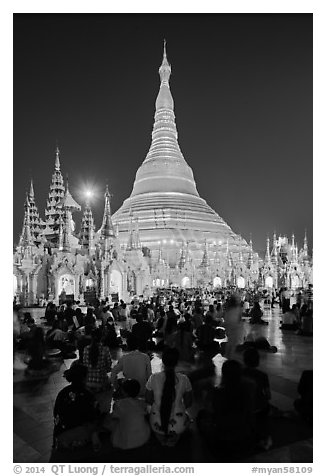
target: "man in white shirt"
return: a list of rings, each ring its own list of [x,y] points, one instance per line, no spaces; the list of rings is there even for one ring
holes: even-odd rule
[[[129,379],[134,379],[138,381],[140,385],[140,389],[139,396],[142,397],[145,395],[145,387],[148,379],[152,373],[150,359],[148,355],[139,351],[137,348],[137,340],[131,335],[128,339],[127,343],[128,345],[129,353],[122,356],[111,372],[111,380],[114,387],[117,390],[119,388],[117,379],[119,372],[123,373],[124,378]]]

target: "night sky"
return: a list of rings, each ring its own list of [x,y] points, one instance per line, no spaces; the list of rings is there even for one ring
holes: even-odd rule
[[[14,14],[14,210],[14,241],[17,243],[22,224],[25,193],[33,176],[37,206],[43,218],[52,173],[54,169],[54,153],[57,140],[61,151],[61,169],[65,178],[68,173],[70,192],[83,205],[83,191],[90,186],[96,193],[93,204],[96,226],[100,227],[104,203],[103,194],[107,182],[112,195],[113,213],[130,194],[137,169],[147,154],[150,144],[155,102],[159,87],[158,69],[161,63],[163,38],[167,40],[168,59],[172,66],[170,85],[175,104],[175,110],[180,146],[186,160],[192,168],[199,193],[235,231],[248,240],[252,234],[255,251],[264,252],[267,234],[272,237],[273,231],[290,237],[293,231],[301,247],[305,228],[312,246],[312,14],[220,14],[138,15],[97,14],[44,15]],[[82,213],[76,213],[75,218],[78,230]]]

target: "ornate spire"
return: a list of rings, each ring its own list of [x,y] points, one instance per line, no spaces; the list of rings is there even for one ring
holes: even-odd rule
[[[307,233],[305,228],[304,243],[303,248],[307,255],[308,257],[308,246]]]
[[[275,266],[277,266],[278,262],[278,258],[277,241],[276,234],[274,231],[273,236],[273,243],[272,252],[271,263]]]
[[[207,268],[209,265],[208,253],[208,249],[207,240],[205,240],[205,243],[203,257],[201,262],[200,267],[205,268]]]
[[[62,251],[67,252],[69,252],[71,249],[69,237],[70,233],[70,221],[69,212],[66,208],[64,211],[63,218],[64,219],[63,228],[62,248]]]
[[[31,179],[30,187],[29,198],[32,199],[30,198],[34,199],[34,192],[33,183],[33,179]]]
[[[247,265],[250,270],[253,265],[254,260],[253,259],[253,245],[251,237],[250,236],[249,247],[248,261]]]
[[[33,246],[34,244],[31,231],[30,220],[30,204],[28,194],[26,194],[26,197],[24,207],[25,210],[24,215],[23,227],[19,241],[19,246],[26,247]]]
[[[60,171],[60,151],[58,145],[56,146],[55,157],[55,169],[56,171]]]
[[[186,261],[186,255],[185,244],[183,241],[182,245],[180,257],[179,264],[179,268],[182,269],[184,268]]]
[[[59,251],[62,251],[63,249],[63,223],[62,214],[59,218],[59,230],[58,243],[58,247]]]
[[[159,69],[159,72],[161,80],[161,85],[165,84],[165,86],[169,87],[169,80],[171,73],[171,67],[169,63],[168,63],[166,51],[166,41],[164,38],[163,55],[162,63]]]
[[[80,239],[80,243],[82,247],[86,249],[90,252],[94,251],[94,232],[95,230],[94,221],[91,208],[89,202],[87,202],[84,211],[81,226]]]
[[[229,241],[227,238],[226,249],[226,257],[229,269],[230,268],[234,267],[233,266],[233,262],[231,253],[229,249]]]
[[[151,146],[143,163],[137,172],[130,200],[139,195],[143,197],[145,193],[160,192],[160,191],[169,192],[186,193],[193,196],[199,197],[194,179],[192,170],[186,162],[179,147],[174,111],[174,102],[171,93],[169,83],[169,79],[171,72],[171,68],[167,60],[166,52],[166,48],[164,47],[162,64],[159,69],[160,79],[161,79],[159,91],[156,100],[156,108],[155,112]]]
[[[267,237],[266,244],[266,249],[265,260],[268,265],[271,261],[270,252],[270,241],[269,237]]]
[[[52,175],[52,180],[50,186],[50,190],[48,195],[47,206],[45,213],[45,219],[46,229],[45,234],[51,239],[55,241],[58,237],[59,229],[59,219],[63,211],[61,206],[61,202],[65,195],[65,190],[63,178],[60,169],[59,150],[57,146],[56,148],[55,169]]]
[[[102,239],[109,238],[115,238],[114,228],[113,225],[111,216],[111,212],[110,201],[112,195],[110,194],[109,189],[107,184],[106,186],[106,190],[104,196],[105,200],[105,204],[102,223],[100,230],[100,234]]]
[[[31,178],[30,188],[28,196],[29,202],[29,209],[30,227],[33,241],[38,245],[41,241],[41,236],[43,232],[44,227],[44,223],[41,219],[39,215],[38,209],[35,202],[35,197],[33,184],[33,180]]]
[[[158,260],[158,264],[164,264],[164,261],[162,255],[162,244],[160,241],[159,249]]]

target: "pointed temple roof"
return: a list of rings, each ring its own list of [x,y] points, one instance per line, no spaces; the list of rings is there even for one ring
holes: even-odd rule
[[[114,229],[111,216],[111,212],[110,201],[111,195],[108,188],[108,185],[106,185],[106,190],[104,196],[105,200],[105,204],[104,209],[103,218],[101,227],[99,231],[102,238],[114,238],[115,236]]]
[[[31,231],[30,220],[30,204],[28,194],[26,194],[26,197],[24,207],[25,208],[23,226],[19,241],[19,246],[32,246],[35,244],[34,243]]]
[[[230,247],[234,253],[238,247],[237,236],[221,217],[199,196],[193,174],[182,153],[178,141],[178,135],[175,120],[174,103],[170,88],[171,66],[168,61],[164,42],[163,59],[159,69],[160,81],[160,86],[155,105],[155,111],[151,145],[145,159],[137,171],[131,195],[112,217],[113,223],[119,225],[120,237],[121,244],[127,244],[129,232],[129,213],[130,207],[139,219],[139,231],[142,244],[158,254],[159,250],[158,242],[164,240],[174,240],[180,247],[183,241],[189,242],[190,249],[194,243],[201,243],[203,248],[193,255],[199,264],[201,260],[205,239],[212,241],[223,238],[223,243],[230,238]],[[244,253],[249,253],[249,246],[242,238],[242,245]],[[179,258],[179,253],[175,253],[175,265]]]
[[[74,200],[69,190],[68,179],[66,181],[66,190],[64,198],[61,200],[60,205],[63,209],[64,208],[72,210],[76,210],[80,211],[81,209],[80,205]]]

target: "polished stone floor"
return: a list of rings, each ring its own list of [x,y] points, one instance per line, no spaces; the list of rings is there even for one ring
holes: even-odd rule
[[[53,423],[52,416],[53,406],[58,392],[68,384],[63,376],[64,370],[70,367],[72,360],[59,361],[55,371],[44,380],[32,380],[24,375],[24,371],[15,371],[13,378],[14,428],[14,437],[13,441],[14,453],[13,461],[21,463],[48,462],[51,454]],[[271,344],[279,348],[276,354],[261,352],[261,368],[269,374],[272,393],[272,405],[285,412],[293,412],[293,401],[297,396],[297,386],[302,370],[313,368],[313,338],[300,336],[291,331],[283,331],[279,329],[279,322],[281,317],[280,310],[276,308],[272,310],[266,309],[263,317],[269,321],[269,326],[254,326],[246,322],[241,323],[244,337],[250,332],[259,335],[265,336]],[[298,440],[256,455],[249,462],[298,462],[302,457],[307,462],[312,460],[312,438],[306,438],[306,432],[297,435]],[[204,462],[209,461],[206,454],[201,451],[200,444],[195,444],[194,454],[192,458],[192,462]],[[216,374],[215,383],[219,382],[222,363],[224,359],[221,355],[217,355],[214,359]],[[153,373],[161,370],[161,361],[159,355],[154,355],[152,362]],[[201,401],[195,401],[191,412],[194,417],[201,405]],[[241,354],[235,354],[234,357],[241,360]],[[113,357],[118,358],[119,354]]]

